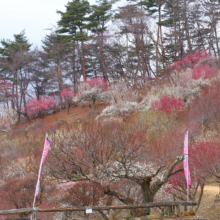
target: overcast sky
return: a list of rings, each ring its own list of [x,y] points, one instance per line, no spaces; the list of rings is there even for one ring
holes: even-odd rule
[[[71,0],[0,0],[0,39],[13,39],[13,35],[19,33],[23,30],[25,30],[27,38],[28,38],[30,43],[33,43],[34,46],[41,46],[41,41],[48,32],[47,28],[52,28],[57,22],[60,18],[60,15],[56,13],[56,10],[65,11],[65,5]],[[90,4],[95,4],[95,0],[90,0]]]

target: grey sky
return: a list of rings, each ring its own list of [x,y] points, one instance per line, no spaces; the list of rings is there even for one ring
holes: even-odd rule
[[[52,26],[56,24],[60,17],[55,11],[58,10],[65,11],[65,6],[68,2],[68,0],[0,0],[0,39],[13,39],[13,35],[19,33],[25,29],[26,35],[30,43],[33,43],[34,46],[41,46],[41,41],[45,35],[50,32],[44,29],[54,27]],[[95,2],[94,0],[89,2]]]

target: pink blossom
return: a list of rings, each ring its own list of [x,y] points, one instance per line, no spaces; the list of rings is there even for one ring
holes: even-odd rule
[[[214,77],[215,75],[216,77],[216,68],[214,67],[212,67],[208,65],[200,65],[193,68],[193,73],[192,78],[194,79],[198,79],[202,77],[206,78],[204,79],[209,79]]]
[[[74,91],[73,91],[69,89],[63,89],[61,92],[62,101],[65,102],[66,101],[71,102],[73,97],[74,97]]]
[[[92,87],[98,86],[99,87],[104,91],[107,90],[107,86],[108,86],[106,81],[102,78],[101,77],[98,77],[94,78],[87,80],[87,83]]]
[[[29,103],[25,105],[23,109],[25,109],[30,117],[33,116],[38,116],[43,117],[48,111],[49,110],[53,109],[55,105],[55,101],[54,98],[50,97],[41,97],[39,100],[33,97],[32,97],[30,102]]]
[[[167,66],[167,69],[174,69],[179,70],[186,67],[193,69],[196,64],[200,61],[205,58],[207,58],[211,57],[207,54],[206,50],[199,50],[198,48],[198,50],[192,53],[188,54],[183,58],[179,61],[175,61],[174,64],[170,65]]]
[[[159,99],[159,101],[153,101],[152,103],[152,107],[155,111],[156,110],[162,111],[169,112],[172,110],[179,110],[183,108],[183,103],[182,99],[176,99],[174,96],[170,97],[169,96],[165,94],[166,95],[162,95]]]

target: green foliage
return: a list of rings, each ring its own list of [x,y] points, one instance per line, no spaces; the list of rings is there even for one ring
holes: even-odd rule
[[[62,33],[66,33],[73,37],[74,40],[78,40],[80,41],[87,40],[88,38],[86,30],[87,30],[88,26],[89,19],[88,15],[89,15],[91,11],[89,2],[86,0],[72,0],[74,1],[68,3],[66,6],[66,12],[56,11],[61,15],[61,19],[58,23],[61,27],[60,32]]]
[[[16,55],[19,53],[24,53],[30,50],[31,45],[28,41],[25,35],[25,31],[23,31],[19,34],[14,34],[14,40],[4,40],[6,39],[1,40],[0,53],[0,58],[2,61],[0,64],[0,73],[3,79],[12,79],[8,77],[5,75],[10,74],[11,71],[12,73],[12,63],[15,63],[16,61],[16,67],[17,69],[21,69],[22,67],[22,63],[17,61]]]
[[[112,2],[107,0],[100,0],[99,3],[99,5],[92,5],[92,9],[91,7],[92,13],[89,18],[90,22],[88,25],[88,28],[94,33],[98,33],[102,32],[106,30],[106,24],[110,19],[112,15],[111,10],[112,6]]]
[[[25,31],[23,31],[19,34],[14,34],[14,41],[10,40],[1,40],[1,43],[2,47],[0,47],[0,56],[10,59],[12,59],[13,58],[15,53],[21,51],[29,51],[31,44],[29,44],[27,39],[25,35]]]

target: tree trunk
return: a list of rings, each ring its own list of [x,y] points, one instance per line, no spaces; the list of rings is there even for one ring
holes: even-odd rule
[[[188,24],[187,19],[187,9],[186,0],[184,0],[184,8],[185,12],[184,10],[185,23],[186,37],[188,43],[188,47],[191,53],[192,49],[192,45],[190,40],[190,36]]]
[[[73,77],[74,91],[75,95],[77,92],[77,81],[76,72],[76,68],[75,53],[76,53],[75,50],[75,40],[73,43],[73,58],[72,59],[73,65],[72,69],[73,67]]]
[[[145,181],[145,179],[141,185],[142,190],[143,194],[143,203],[148,203],[153,202],[153,196],[150,189],[150,181]],[[144,215],[150,215],[150,208],[144,208],[143,211]]]
[[[165,54],[165,50],[163,44],[162,28],[161,24],[159,24],[160,36],[161,45],[163,60],[162,58],[163,62],[163,66],[164,70],[166,65],[167,67],[167,62]],[[160,2],[159,7],[159,23],[161,22],[161,6],[162,6]]]
[[[58,84],[59,88],[60,102],[61,106],[62,105],[62,101],[61,92],[63,89],[63,82],[61,70],[60,56],[58,53],[57,68],[57,72]]]
[[[104,58],[103,45],[104,45],[103,38],[103,31],[101,34],[101,40],[100,51],[101,65],[103,73],[103,77],[106,82],[107,82],[108,78],[107,71]],[[100,39],[100,34],[99,37]]]
[[[84,42],[82,39],[81,43],[82,51],[82,60],[83,58],[82,63],[82,68],[83,78],[84,82],[86,82],[86,78],[85,65],[85,55],[84,46]]]
[[[218,43],[218,39],[216,27],[214,27],[215,39],[217,51],[218,57],[220,57],[219,47]]]

